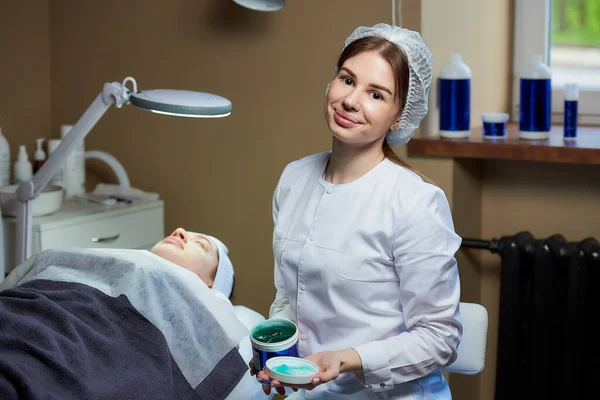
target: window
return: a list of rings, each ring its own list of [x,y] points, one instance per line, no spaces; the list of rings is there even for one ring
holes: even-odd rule
[[[541,54],[552,71],[552,123],[561,123],[564,103],[563,88],[565,83],[577,83],[579,87],[579,122],[583,124],[600,124],[600,0],[515,0],[515,40],[514,45],[512,121],[518,121],[519,101],[519,75],[523,68],[530,60],[532,55]]]

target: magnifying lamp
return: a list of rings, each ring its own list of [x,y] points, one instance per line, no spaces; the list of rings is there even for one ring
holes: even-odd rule
[[[253,10],[260,11],[276,11],[282,9],[285,5],[285,0],[232,0],[236,3],[242,6]]]
[[[216,118],[231,115],[232,103],[227,99],[217,95],[207,93],[181,90],[158,90],[138,91],[135,79],[127,76],[122,83],[117,82],[105,83],[102,91],[93,102],[30,181],[24,182],[19,186],[16,192],[17,199],[20,203],[17,215],[16,228],[16,265],[20,264],[31,256],[32,209],[31,202],[43,189],[75,148],[113,104],[119,109],[124,105],[131,104],[138,108],[162,114],[188,117],[207,118]],[[129,91],[126,86],[129,81],[133,84],[133,91]]]

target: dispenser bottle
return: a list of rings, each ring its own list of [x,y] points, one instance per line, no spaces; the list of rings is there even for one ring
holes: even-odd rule
[[[470,102],[471,72],[468,66],[463,62],[461,54],[451,54],[449,58],[449,63],[443,67],[440,77],[440,136],[448,138],[462,138],[470,136]]]
[[[28,156],[25,145],[19,145],[19,151],[17,160],[14,165],[14,178],[15,184],[20,184],[27,181],[31,180],[33,173],[33,168],[31,163],[28,158]]]
[[[64,171],[66,163],[64,162],[56,171],[52,177],[49,183],[52,185],[61,187],[64,189],[66,186],[64,178]],[[50,139],[48,142],[48,156],[49,158],[52,154],[61,143],[61,139]]]
[[[10,149],[9,144],[5,136],[2,135],[2,130],[0,126],[0,186],[5,186],[10,185],[10,172],[11,168],[10,161]]]
[[[526,67],[520,77],[519,135],[521,139],[526,139],[541,140],[548,139],[551,126],[551,69],[544,63],[541,55],[533,55],[530,62]]]
[[[81,139],[69,157],[68,157],[64,171],[65,189],[65,197],[68,198],[75,196],[81,196],[85,194],[85,155],[83,138]],[[74,126],[71,125],[61,125],[61,136],[63,140]]]
[[[37,139],[36,140],[36,150],[34,154],[33,173],[34,174],[41,168],[46,159],[46,154],[43,149],[42,145],[45,140],[45,138],[39,138]]]
[[[564,87],[564,140],[575,140],[577,136],[578,114],[578,106],[579,94],[578,85],[575,83],[567,83]]]

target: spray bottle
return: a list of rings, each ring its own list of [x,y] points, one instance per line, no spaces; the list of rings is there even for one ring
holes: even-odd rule
[[[2,135],[2,130],[0,126],[0,187],[10,185],[10,149],[9,144],[5,136]]]
[[[42,145],[45,140],[45,138],[37,138],[36,141],[37,148],[34,154],[33,173],[34,174],[41,168],[46,159],[46,154],[42,148]]]
[[[20,184],[27,181],[31,180],[33,175],[33,168],[31,163],[28,158],[28,156],[25,145],[19,145],[19,151],[17,160],[14,165],[14,178],[15,184]]]

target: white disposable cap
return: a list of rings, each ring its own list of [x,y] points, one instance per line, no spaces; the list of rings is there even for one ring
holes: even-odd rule
[[[576,83],[566,83],[564,86],[564,99],[567,101],[577,101],[579,96],[578,84]]]

